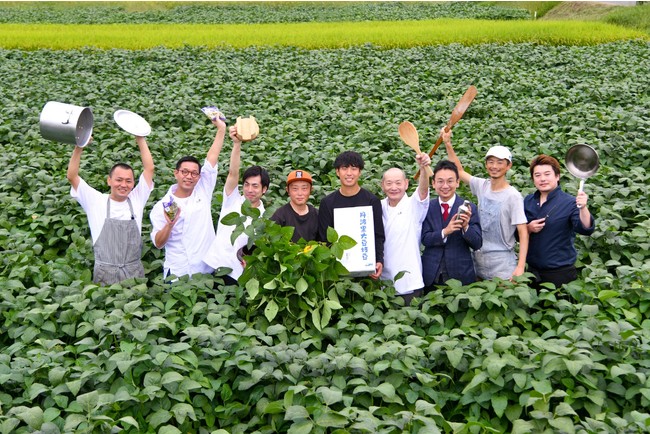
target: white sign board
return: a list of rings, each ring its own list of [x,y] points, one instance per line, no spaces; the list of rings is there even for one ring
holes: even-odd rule
[[[334,228],[339,236],[346,235],[353,239],[358,243],[352,248],[344,251],[341,262],[346,268],[352,276],[365,276],[375,272],[376,259],[375,248],[375,240],[373,210],[371,206],[358,206],[360,207],[335,208],[333,213],[334,217]]]

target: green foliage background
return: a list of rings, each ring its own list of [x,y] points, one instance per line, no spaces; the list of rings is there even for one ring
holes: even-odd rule
[[[459,45],[387,50],[367,46],[344,50],[261,49],[223,50],[184,49],[32,51],[0,50],[0,249],[0,432],[109,432],[113,426],[131,432],[543,432],[644,432],[650,425],[650,294],[647,287],[650,221],[647,195],[649,160],[650,48],[647,42],[631,41],[587,47],[487,44],[472,48]],[[480,93],[454,131],[454,144],[469,172],[481,174],[484,151],[496,143],[510,147],[515,157],[510,180],[524,195],[532,191],[526,163],[541,151],[561,159],[572,143],[589,143],[600,152],[600,171],[586,182],[598,228],[591,238],[578,238],[580,279],[562,290],[532,291],[525,282],[481,282],[465,288],[454,283],[432,294],[418,307],[402,307],[390,288],[382,290],[364,281],[341,280],[334,289],[339,304],[322,330],[303,322],[298,332],[294,324],[254,309],[256,303],[275,297],[272,291],[260,291],[260,300],[241,288],[212,289],[213,278],[198,278],[169,286],[161,280],[161,252],[151,248],[148,220],[144,221],[146,279],[103,288],[91,284],[92,249],[85,215],[70,195],[64,174],[72,147],[40,138],[38,115],[48,99],[92,107],[95,117],[94,142],[83,154],[81,174],[92,186],[103,186],[108,168],[121,158],[140,168],[135,143],[111,120],[114,111],[123,107],[143,115],[153,126],[148,140],[156,163],[156,186],[149,205],[166,191],[175,159],[186,154],[205,155],[215,132],[199,108],[212,103],[222,108],[231,123],[239,115],[255,115],[260,126],[260,138],[244,147],[242,166],[261,163],[270,169],[272,184],[266,199],[271,210],[285,202],[283,179],[291,168],[301,167],[315,174],[314,204],[339,185],[332,170],[333,159],[341,150],[356,149],[365,157],[364,186],[378,194],[380,174],[391,165],[414,171],[412,151],[398,139],[397,126],[404,119],[415,123],[425,148],[433,142],[460,95],[473,83]],[[230,147],[227,143],[220,159],[218,189],[224,184]],[[561,181],[565,190],[575,194],[578,182],[565,172]],[[216,220],[220,206],[218,193],[212,209]],[[294,248],[275,240],[280,250]]]
[[[75,24],[128,23],[248,23],[326,22],[341,21],[374,21],[415,20],[449,18],[496,19],[502,20],[527,19],[531,16],[526,10],[510,7],[485,7],[479,2],[262,2],[226,2],[220,3],[180,2],[146,2],[141,6],[134,2],[53,2],[20,4],[0,2],[0,22],[9,23],[52,23]]]

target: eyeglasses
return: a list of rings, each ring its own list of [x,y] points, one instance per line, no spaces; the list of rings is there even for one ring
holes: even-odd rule
[[[182,169],[178,171],[184,177],[191,176],[192,178],[196,178],[200,176],[200,172],[196,171],[191,171],[186,169]]]

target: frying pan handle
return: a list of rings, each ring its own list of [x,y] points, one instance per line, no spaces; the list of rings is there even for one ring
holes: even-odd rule
[[[585,179],[581,179],[580,181],[579,188],[578,192],[582,192],[584,189]],[[576,204],[577,208],[581,208],[581,206]]]

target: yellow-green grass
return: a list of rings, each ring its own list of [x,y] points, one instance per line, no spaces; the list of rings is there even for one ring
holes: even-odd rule
[[[136,49],[144,49],[161,46],[174,48],[186,45],[207,47],[292,46],[310,49],[325,48],[341,48],[368,44],[388,48],[457,43],[468,45],[484,43],[521,42],[560,45],[588,45],[628,39],[649,39],[648,35],[642,32],[604,23],[590,22],[551,22],[464,20],[443,19],[445,20],[373,22],[318,23],[205,25],[201,24],[126,24],[91,25],[24,24],[0,24],[0,47],[14,49],[70,49],[86,47]]]

